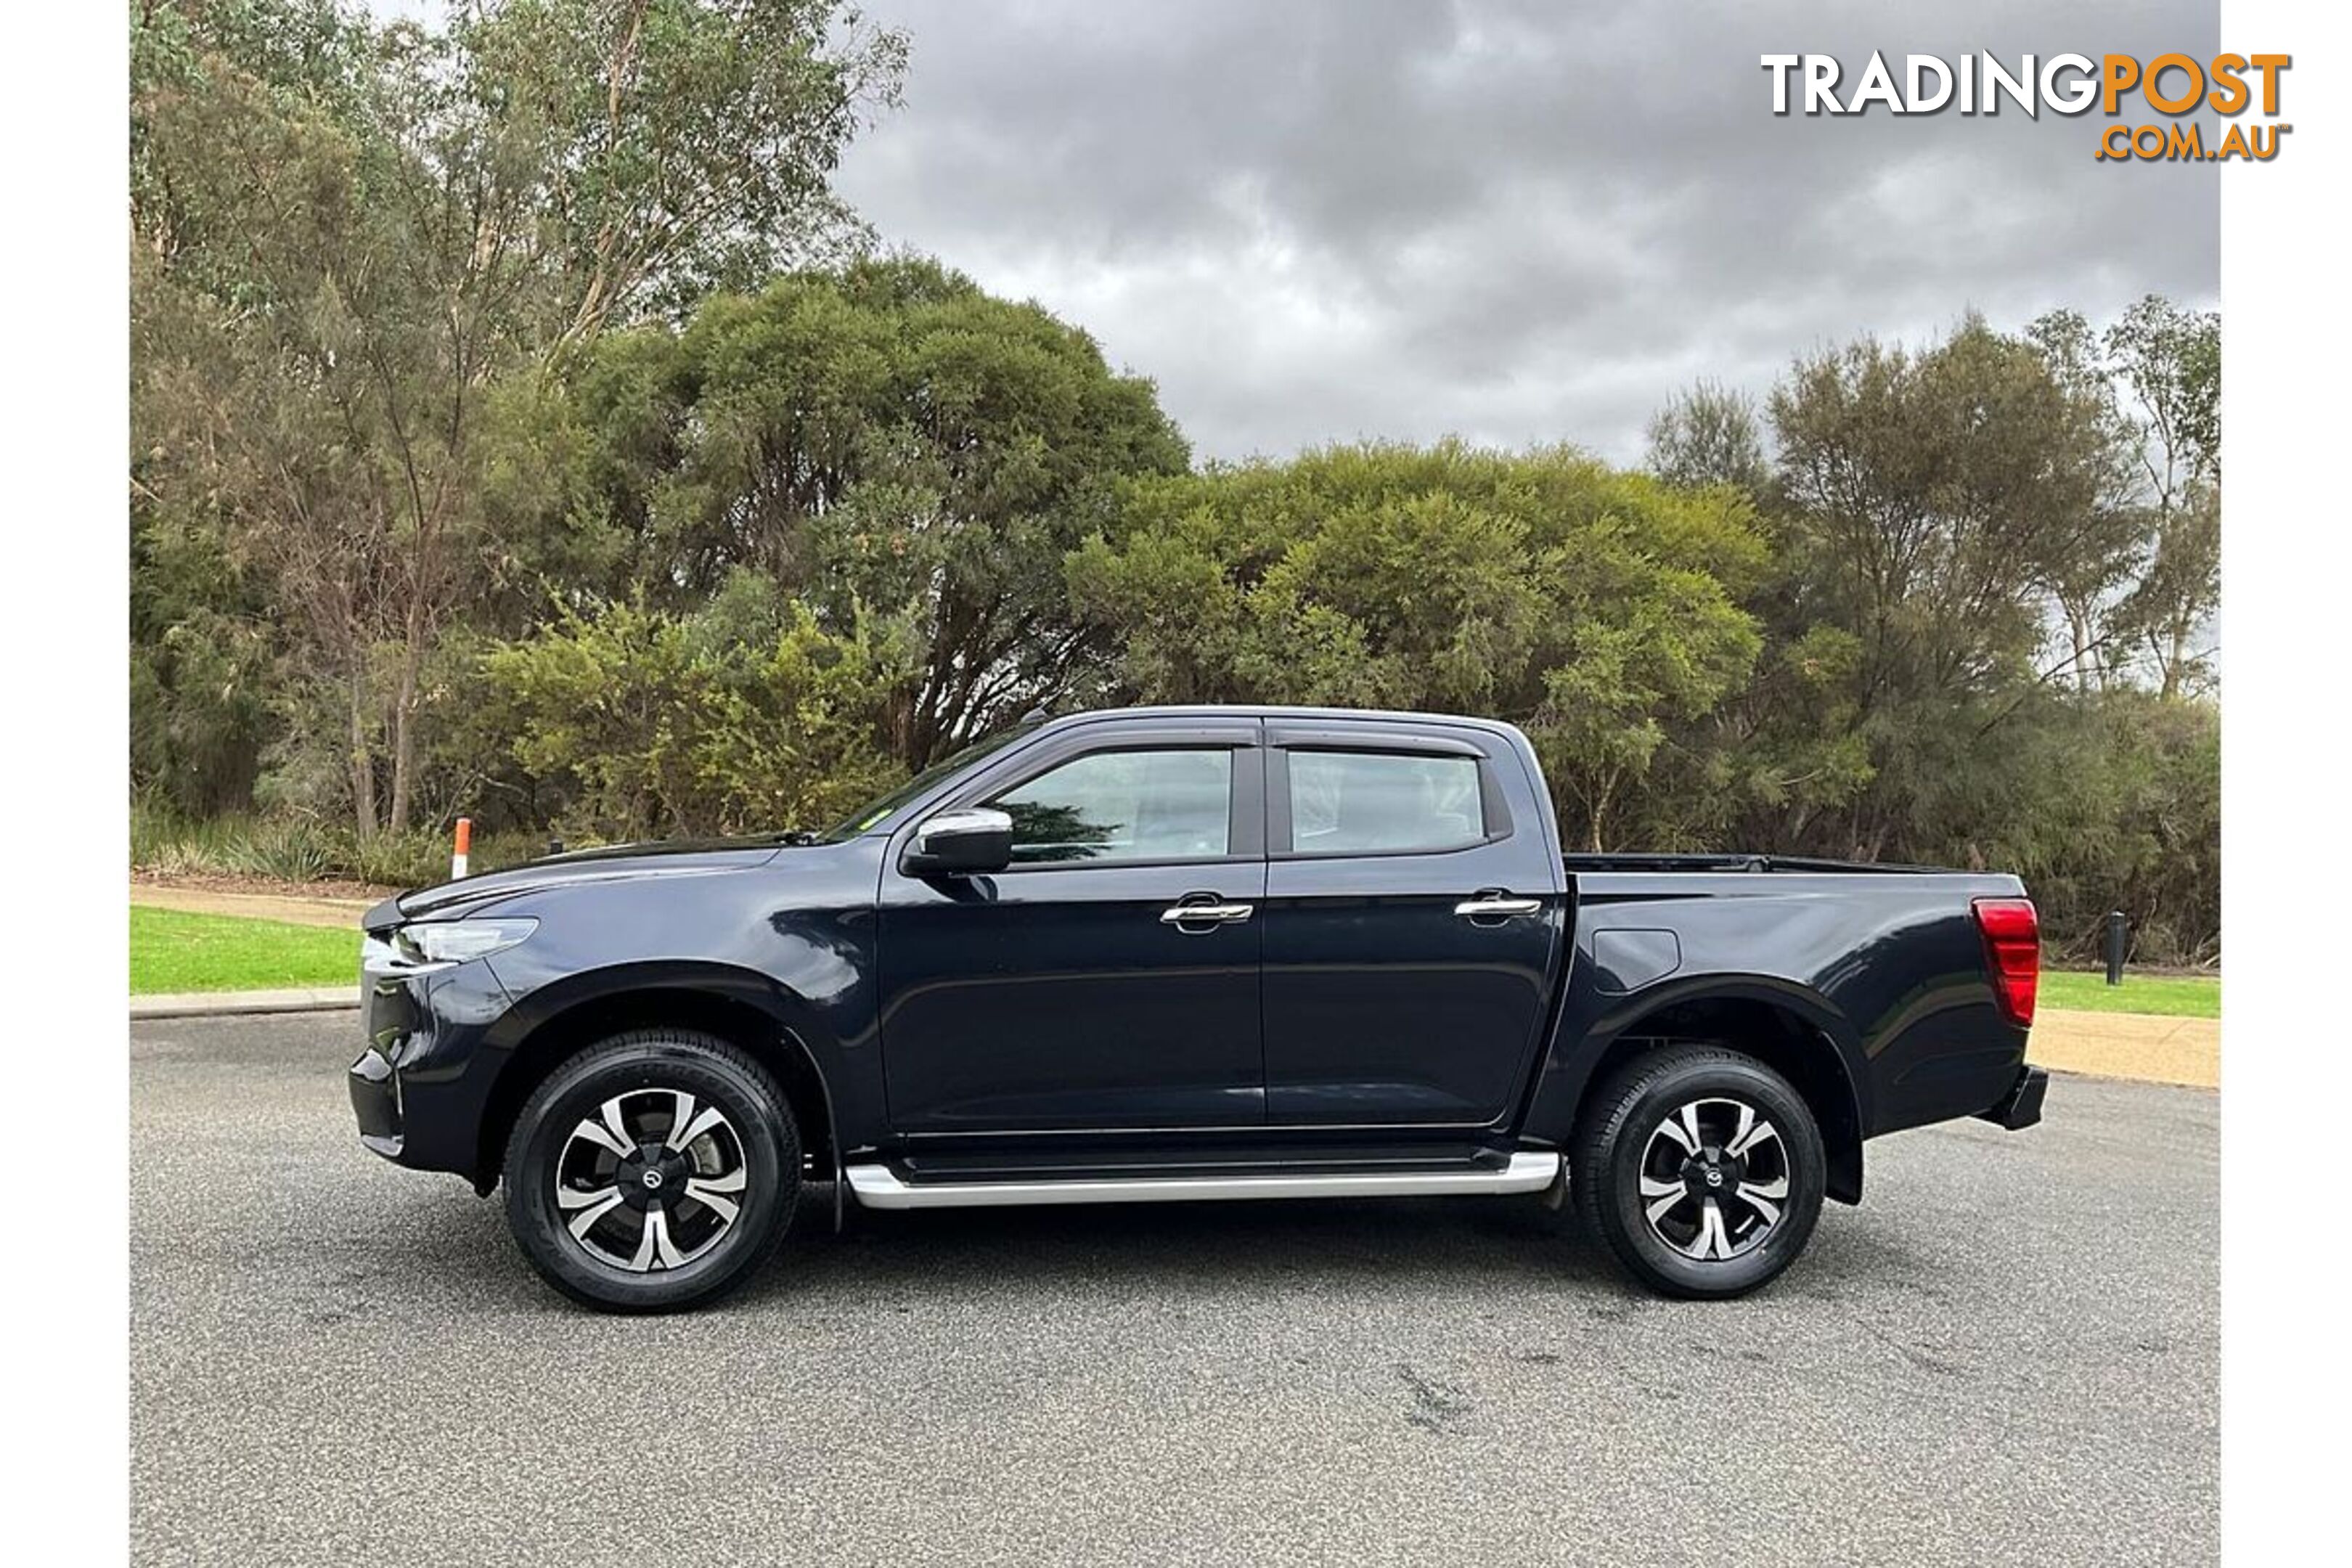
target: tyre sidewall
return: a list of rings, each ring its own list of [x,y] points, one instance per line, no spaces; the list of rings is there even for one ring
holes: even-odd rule
[[[505,1173],[509,1220],[524,1251],[545,1279],[574,1299],[608,1310],[635,1311],[672,1310],[713,1298],[736,1284],[770,1255],[792,1216],[800,1182],[800,1153],[789,1110],[770,1079],[731,1047],[683,1033],[665,1031],[611,1041],[559,1068],[525,1105],[510,1142]],[[648,1088],[686,1090],[719,1107],[735,1129],[743,1150],[747,1180],[742,1209],[727,1233],[710,1251],[677,1269],[636,1273],[594,1259],[569,1233],[555,1197],[555,1168],[572,1129],[614,1095]]]
[[[1761,1065],[1711,1052],[1632,1079],[1611,1111],[1615,1132],[1604,1154],[1603,1185],[1596,1209],[1613,1249],[1649,1283],[1674,1295],[1701,1298],[1736,1297],[1776,1278],[1803,1250],[1817,1220],[1824,1194],[1826,1159],[1817,1124],[1803,1100],[1783,1079]],[[1788,1152],[1790,1190],[1781,1220],[1755,1249],[1736,1258],[1703,1261],[1685,1256],[1655,1233],[1647,1219],[1640,1187],[1641,1167],[1648,1140],[1666,1116],[1686,1102],[1712,1096],[1746,1101],[1772,1122]]]

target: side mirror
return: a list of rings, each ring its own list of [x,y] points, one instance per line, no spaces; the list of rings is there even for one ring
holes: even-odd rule
[[[902,858],[902,869],[911,876],[976,875],[1002,870],[1011,862],[1013,826],[1011,816],[1002,810],[982,807],[953,810],[935,815],[922,823]]]

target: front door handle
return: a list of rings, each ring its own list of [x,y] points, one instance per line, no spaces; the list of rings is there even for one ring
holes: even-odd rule
[[[1456,915],[1472,920],[1498,920],[1536,914],[1541,910],[1542,903],[1538,899],[1513,897],[1496,890],[1485,892],[1457,904],[1454,909]]]
[[[1254,914],[1254,905],[1243,903],[1195,902],[1180,904],[1165,910],[1160,917],[1160,922],[1189,931],[1193,927],[1236,923],[1247,921]]]

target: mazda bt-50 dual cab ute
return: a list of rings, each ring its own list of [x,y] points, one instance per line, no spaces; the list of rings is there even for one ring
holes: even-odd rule
[[[1618,1260],[1652,1289],[1684,1297],[1731,1297],[1773,1279],[1804,1247],[1824,1197],[1859,1201],[1868,1138],[1971,1114],[2015,1130],[2038,1121],[2046,1080],[2023,1060],[2039,968],[2034,910],[2013,877],[1746,857],[1567,856],[1530,742],[1509,725],[1462,717],[1244,707],[1098,711],[1031,723],[971,748],[824,833],[575,853],[399,897],[364,918],[365,1047],[349,1079],[362,1141],[390,1160],[504,1189],[513,1233],[544,1278],[582,1302],[625,1310],[684,1307],[736,1285],[772,1254],[808,1183],[832,1183],[834,1210],[1061,1203],[1567,1192]]]

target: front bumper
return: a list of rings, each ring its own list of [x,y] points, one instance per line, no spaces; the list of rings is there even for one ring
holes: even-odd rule
[[[2020,1131],[2040,1123],[2049,1075],[2039,1067],[2021,1066],[2012,1085],[1994,1105],[1977,1114],[1978,1118],[2010,1131]]]
[[[370,1151],[393,1161],[401,1161],[405,1144],[402,1085],[398,1064],[420,1039],[431,1038],[430,975],[413,972],[385,938],[373,932],[363,938],[362,952],[362,1022],[368,1045],[349,1070],[347,1085],[361,1141]]]
[[[392,1065],[381,1051],[371,1046],[351,1068],[348,1077],[348,1089],[362,1145],[386,1159],[399,1161],[404,1145],[398,1078]]]
[[[509,1007],[509,998],[485,960],[422,968],[403,962],[382,939],[371,935],[363,946],[362,971],[363,1048],[347,1074],[347,1088],[361,1142],[373,1153],[411,1168],[478,1175],[478,1139],[485,1100],[503,1054],[482,1048],[487,1031]]]

